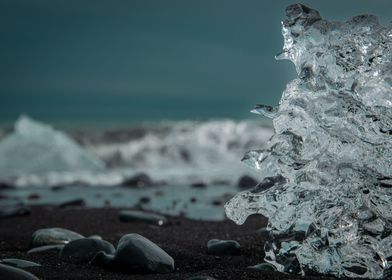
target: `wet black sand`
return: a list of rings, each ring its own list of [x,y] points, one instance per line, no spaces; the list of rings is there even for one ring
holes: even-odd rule
[[[161,227],[140,223],[125,223],[118,220],[118,209],[111,208],[91,209],[60,209],[56,207],[34,207],[30,216],[6,218],[0,220],[0,258],[17,258],[31,260],[40,263],[42,267],[25,269],[42,279],[146,279],[186,279],[193,276],[203,275],[221,279],[304,279],[302,277],[267,271],[251,271],[246,267],[262,262],[265,237],[255,231],[266,224],[266,220],[261,217],[252,217],[241,227],[228,220],[221,222],[210,222],[190,220],[182,217],[169,217],[169,224]],[[148,238],[160,246],[175,259],[176,271],[169,274],[125,274],[118,272],[108,271],[96,266],[68,264],[59,260],[55,251],[32,255],[26,255],[29,246],[31,235],[35,230],[47,227],[61,227],[76,231],[86,236],[97,234],[115,245],[121,236],[127,233],[138,233]],[[222,256],[218,257],[207,254],[206,247],[207,241],[214,238],[236,240],[242,245],[241,254],[236,256]],[[314,276],[305,279],[334,279],[333,278]]]

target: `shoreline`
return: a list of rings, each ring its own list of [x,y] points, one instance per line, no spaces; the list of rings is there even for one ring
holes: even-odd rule
[[[270,271],[253,271],[246,268],[263,262],[264,253],[263,246],[266,236],[256,231],[266,225],[266,219],[260,216],[250,217],[244,225],[238,226],[228,219],[218,222],[195,220],[182,217],[168,217],[168,224],[160,227],[154,225],[138,222],[126,223],[119,220],[118,215],[119,211],[125,208],[70,208],[62,209],[51,206],[32,206],[30,215],[0,219],[0,259],[9,258],[16,258],[33,261],[42,265],[41,267],[29,268],[24,269],[43,279],[144,279],[148,280],[163,279],[186,279],[197,276],[207,276],[220,279],[304,279],[303,277]],[[158,245],[174,259],[176,268],[174,272],[166,274],[128,274],[106,270],[97,266],[87,265],[77,265],[63,262],[58,257],[58,252],[46,252],[28,255],[26,253],[30,247],[31,234],[36,230],[49,227],[61,227],[75,231],[85,236],[98,235],[110,242],[115,246],[122,235],[130,233],[137,233],[149,239]],[[237,240],[241,245],[240,254],[227,256],[214,256],[207,253],[207,241],[216,238]],[[316,276],[306,276],[306,279],[335,279],[335,278]]]

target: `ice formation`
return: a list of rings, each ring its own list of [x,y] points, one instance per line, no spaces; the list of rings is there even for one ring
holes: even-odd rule
[[[392,58],[392,27],[384,27],[379,24],[376,17],[371,15],[357,16],[346,22],[330,22],[322,19],[317,11],[300,4],[288,6],[282,29],[284,40],[283,52],[276,59],[290,59],[295,65],[298,77],[287,85],[278,107],[274,108],[263,105],[256,106],[254,112],[273,118],[275,133],[270,140],[266,149],[247,152],[242,161],[259,170],[265,179],[254,189],[237,194],[225,207],[227,216],[241,225],[250,214],[259,213],[268,218],[267,228],[270,232],[270,239],[265,245],[265,260],[282,272],[306,274],[312,271],[342,277],[382,278],[389,274],[392,263]]]
[[[105,168],[103,164],[98,158],[81,147],[64,133],[56,130],[49,126],[33,120],[26,116],[22,116],[17,120],[13,133],[3,138],[0,142],[0,178],[10,178],[16,176],[30,174],[42,174],[52,172],[96,171]]]

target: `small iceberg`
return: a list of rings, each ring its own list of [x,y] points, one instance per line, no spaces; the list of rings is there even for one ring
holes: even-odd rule
[[[50,126],[34,120],[26,116],[22,116],[15,122],[14,132],[0,140],[0,179],[16,177],[22,175],[41,175],[53,172],[98,171],[104,169],[104,163],[97,157],[83,148],[68,136],[64,133],[56,130]]]

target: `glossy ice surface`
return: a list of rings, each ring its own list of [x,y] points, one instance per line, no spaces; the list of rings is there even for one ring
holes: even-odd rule
[[[390,272],[392,257],[392,97],[392,28],[381,26],[374,15],[357,16],[346,22],[330,22],[321,18],[318,12],[300,4],[294,4],[287,8],[282,30],[284,41],[283,51],[276,59],[290,59],[295,65],[298,77],[288,84],[277,108],[259,105],[252,111],[273,118],[275,132],[266,149],[247,152],[242,161],[258,170],[266,178],[252,190],[239,193],[225,205],[227,216],[239,224],[243,223],[250,214],[259,213],[269,218],[270,241],[265,244],[265,260],[283,272],[306,274],[311,271],[343,277],[383,278]]]

